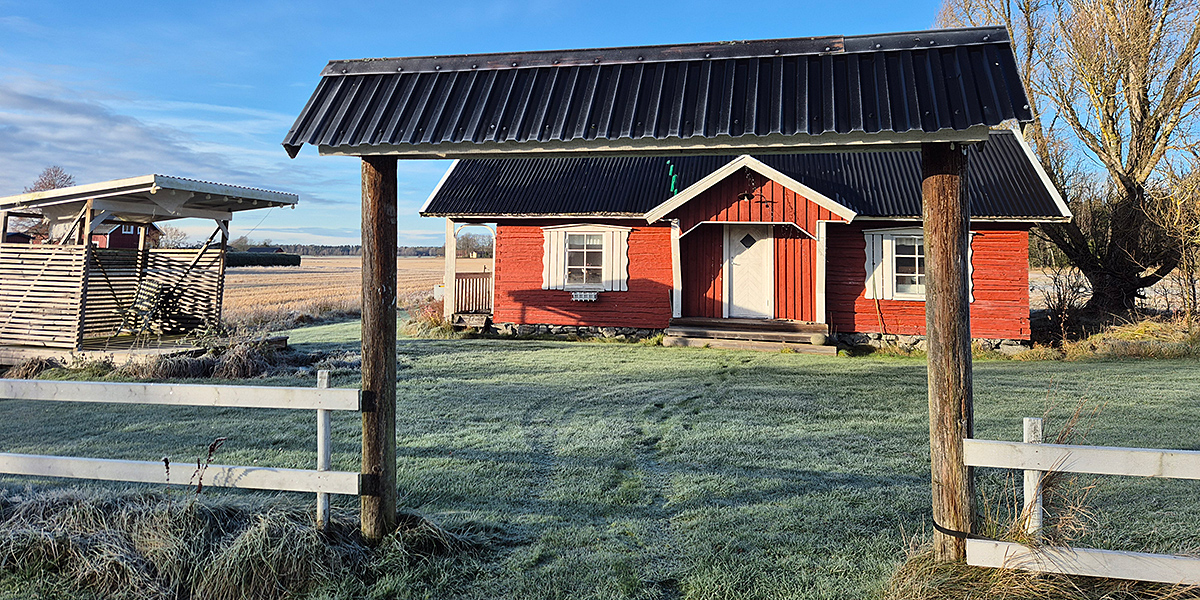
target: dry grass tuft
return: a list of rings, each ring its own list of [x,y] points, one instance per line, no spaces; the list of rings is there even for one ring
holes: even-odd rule
[[[87,493],[76,490],[26,492],[0,491],[0,576],[28,581],[32,587],[51,587],[81,595],[120,599],[129,598],[215,600],[292,598],[323,588],[343,589],[350,582],[367,591],[375,580],[417,562],[448,555],[468,556],[477,550],[476,542],[455,535],[416,515],[402,515],[402,528],[375,549],[367,547],[359,535],[353,515],[336,515],[327,532],[316,531],[310,511],[275,500],[185,497],[159,493]]]
[[[11,379],[35,379],[42,373],[51,369],[62,368],[63,365],[55,359],[37,358],[27,359],[16,365],[11,367],[4,373],[3,377]]]
[[[406,307],[409,317],[402,327],[402,334],[411,337],[449,339],[462,337],[443,316],[443,301],[427,299]]]
[[[222,379],[244,379],[258,376],[267,372],[274,365],[276,352],[264,343],[251,340],[234,343],[218,355],[211,377]]]
[[[884,600],[957,600],[976,599],[1041,600],[1180,600],[1200,598],[1200,589],[1194,588],[1121,580],[1036,573],[1009,569],[995,569],[968,566],[963,563],[935,563],[930,545],[922,545],[910,549],[907,560],[887,583],[881,594]]]

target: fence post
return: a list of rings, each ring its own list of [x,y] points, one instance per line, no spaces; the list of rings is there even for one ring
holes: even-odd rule
[[[1035,470],[1024,470],[1024,496],[1026,519],[1026,532],[1032,537],[1038,537],[1043,526],[1042,484],[1044,472]],[[1043,418],[1023,418],[1023,443],[1039,444],[1043,442]]]
[[[331,424],[330,411],[325,409],[317,409],[317,471],[329,471],[331,462]],[[318,530],[324,530],[328,527],[330,512],[328,493],[317,493],[316,518]],[[330,388],[330,370],[320,370],[317,374],[317,388],[326,389]]]

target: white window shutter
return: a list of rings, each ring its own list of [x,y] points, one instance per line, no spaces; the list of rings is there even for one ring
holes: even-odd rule
[[[603,261],[603,288],[607,291],[628,291],[628,230],[615,230],[606,232],[605,237]]]
[[[865,234],[865,252],[866,256],[865,267],[866,278],[865,283],[866,292],[864,296],[868,299],[885,299],[885,283],[886,279],[883,272],[885,263],[883,248],[883,235],[875,234]]]
[[[967,270],[969,304],[972,303],[976,300],[973,293],[973,244],[974,232],[968,232],[968,239]]]
[[[565,257],[566,253],[565,242],[565,233],[561,230],[543,230],[544,236],[543,271],[543,282],[542,289],[555,289],[560,290],[564,289],[565,279]]]

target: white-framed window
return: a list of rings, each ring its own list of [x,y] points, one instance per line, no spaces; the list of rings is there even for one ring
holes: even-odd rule
[[[865,230],[866,258],[865,298],[872,299],[924,301],[926,290],[924,234],[922,228],[897,228],[891,229]],[[973,269],[971,265],[972,250],[968,244],[968,280],[970,292],[970,301],[974,302],[973,289]]]
[[[137,225],[121,225],[121,233],[128,235],[137,234]]]
[[[628,238],[631,228],[608,225],[581,224],[544,227],[543,289],[583,291],[628,291]]]
[[[925,291],[925,260],[923,236],[895,236],[894,241],[894,263],[893,267],[895,292],[899,295],[912,295],[924,297]]]
[[[602,233],[578,233],[566,232],[566,260],[567,268],[565,285],[568,287],[603,286],[604,246]]]

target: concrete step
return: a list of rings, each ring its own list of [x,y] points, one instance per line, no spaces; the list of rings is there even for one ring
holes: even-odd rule
[[[662,342],[664,346],[685,347],[704,347],[737,350],[749,350],[778,352],[788,349],[794,352],[799,353],[829,355],[836,355],[837,351],[836,346],[817,346],[805,343],[774,342],[730,339],[684,337],[678,336],[666,335]]]
[[[665,331],[666,335],[681,337],[719,339],[797,343],[810,344],[814,335],[825,335],[822,333],[808,333],[777,331],[751,330],[725,328],[721,329],[713,329],[697,327],[681,327],[672,325]]]
[[[671,327],[693,327],[707,329],[730,329],[746,331],[763,331],[828,334],[828,324],[814,323],[781,319],[703,318],[705,317],[683,317],[672,319],[670,323]]]

